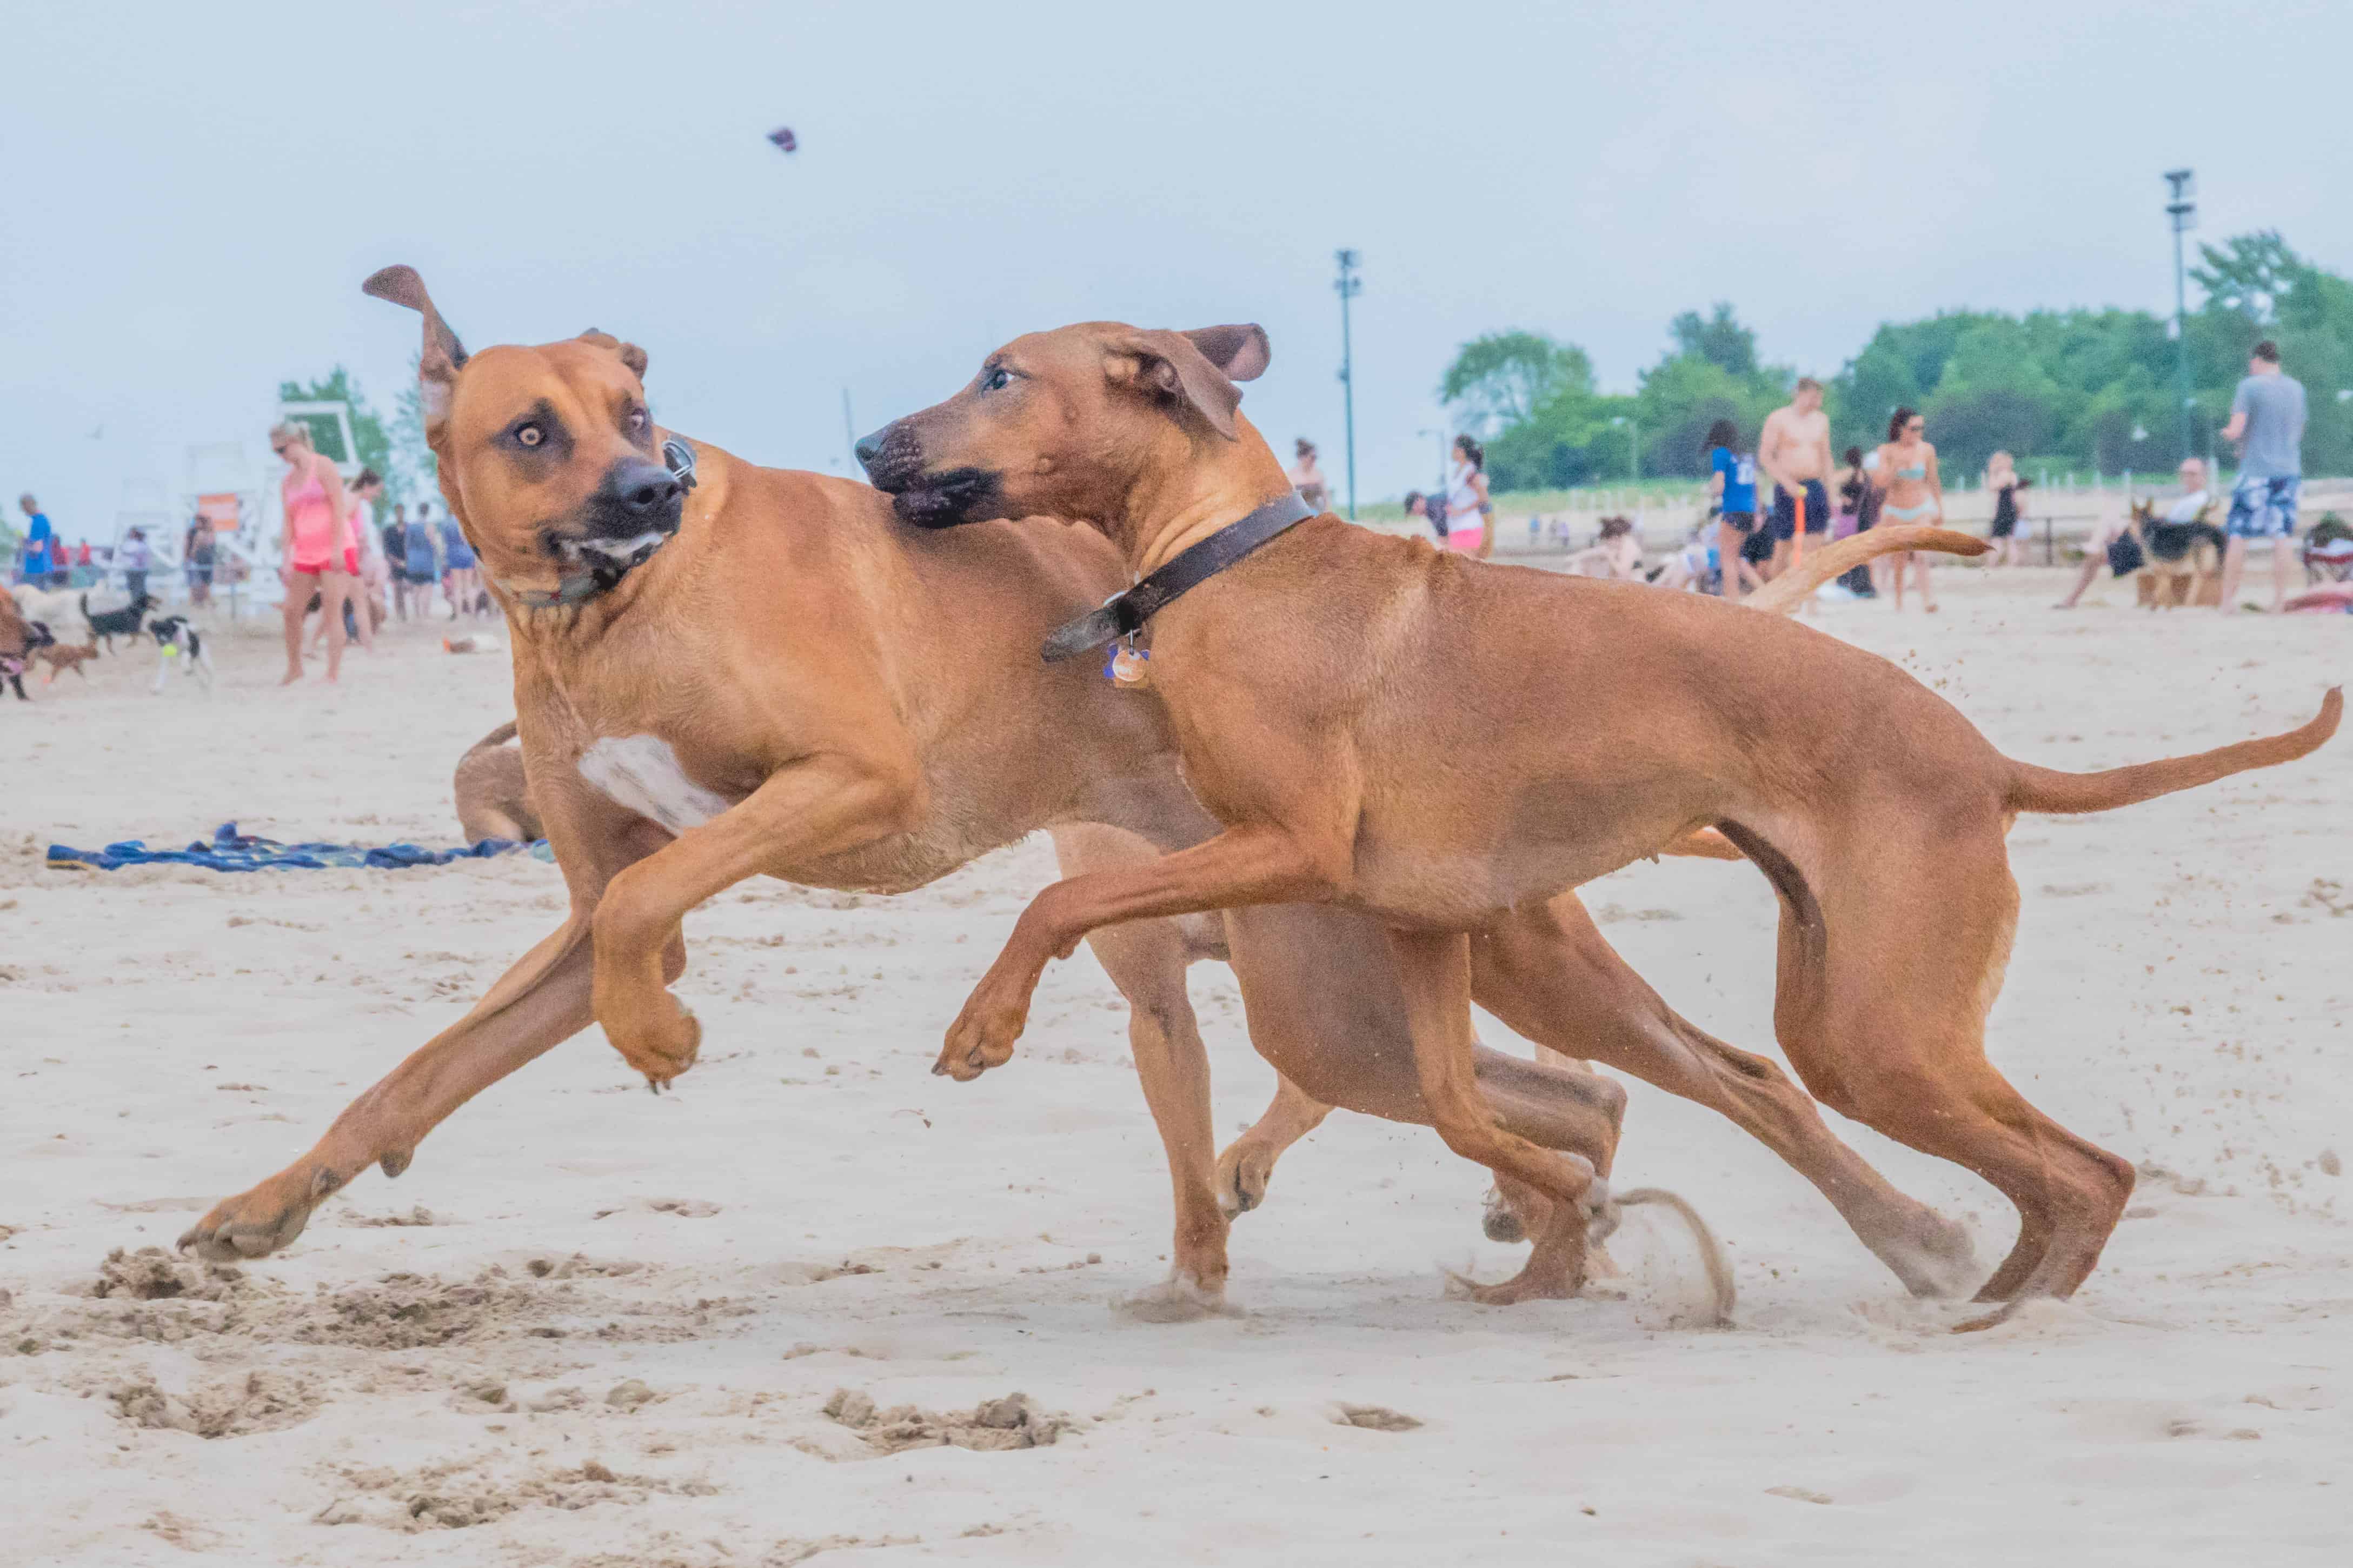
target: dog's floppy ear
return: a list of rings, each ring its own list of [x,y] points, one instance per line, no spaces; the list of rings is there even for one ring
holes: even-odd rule
[[[649,363],[649,358],[645,351],[637,345],[618,340],[593,327],[580,334],[578,341],[614,351],[631,372],[642,381]]]
[[[1217,326],[1189,331],[1181,334],[1231,382],[1251,381],[1261,375],[1271,363],[1271,347],[1266,332],[1256,322]]]
[[[423,318],[423,342],[418,373],[428,442],[436,437],[446,416],[456,376],[469,357],[457,335],[441,318],[416,269],[404,264],[395,264],[372,274],[363,284],[363,292],[419,311]]]
[[[1254,327],[1207,329],[1201,335],[1164,331],[1130,331],[1106,342],[1106,374],[1115,382],[1146,386],[1189,407],[1218,435],[1229,440],[1239,438],[1233,417],[1241,395],[1222,363],[1229,358],[1245,370],[1244,380],[1260,373],[1266,365],[1263,332]],[[1215,358],[1194,340],[1206,335],[1223,358]],[[1258,346],[1254,361],[1246,338],[1254,333]],[[1217,334],[1242,334],[1227,339]]]

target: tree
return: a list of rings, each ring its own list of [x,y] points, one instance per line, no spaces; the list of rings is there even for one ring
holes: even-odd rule
[[[1760,373],[1754,331],[1738,322],[1730,302],[1718,301],[1713,306],[1712,314],[1704,319],[1696,311],[1683,311],[1670,322],[1670,334],[1675,344],[1675,356],[1692,356],[1705,360],[1736,378],[1751,377]]]
[[[327,378],[305,384],[291,381],[281,382],[279,393],[280,402],[330,401],[348,404],[354,449],[353,456],[364,468],[372,468],[386,481],[387,496],[397,496],[398,469],[395,461],[393,442],[384,423],[348,369],[338,363]]]
[[[2221,247],[2200,244],[2203,265],[2190,268],[2190,277],[2208,295],[2206,309],[2219,308],[2243,317],[2251,326],[2260,330],[2274,324],[2278,302],[2316,269],[2289,247],[2276,230],[2265,230],[2227,239]]]
[[[1577,345],[1561,343],[1542,333],[1514,330],[1485,334],[1462,345],[1445,374],[1439,395],[1443,405],[1461,406],[1466,426],[1482,430],[1524,423],[1542,405],[1563,390],[1591,394],[1594,374],[1588,356]]]
[[[438,490],[438,458],[428,445],[425,435],[420,386],[417,373],[421,365],[421,354],[411,355],[409,378],[397,398],[392,431],[397,473],[387,490],[396,500],[424,499]]]

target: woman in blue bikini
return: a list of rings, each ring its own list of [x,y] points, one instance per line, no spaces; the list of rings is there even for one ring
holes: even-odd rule
[[[1878,448],[1878,482],[1884,495],[1879,516],[1882,524],[1905,524],[1939,521],[1942,517],[1942,488],[1935,447],[1924,439],[1925,419],[1913,409],[1898,406],[1890,423],[1887,441]],[[1930,584],[1928,553],[1911,552],[1888,557],[1894,609],[1903,609],[1905,575],[1907,569],[1915,572],[1925,612],[1937,612]]]

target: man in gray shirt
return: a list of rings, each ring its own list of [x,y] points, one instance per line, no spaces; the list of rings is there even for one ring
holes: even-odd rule
[[[2304,385],[2282,372],[2277,344],[2266,339],[2253,349],[2247,376],[2239,384],[2222,438],[2241,445],[2242,459],[2226,526],[2229,538],[2221,575],[2221,610],[2236,611],[2238,592],[2250,541],[2266,538],[2272,542],[2274,611],[2287,599],[2301,479],[2300,444],[2306,422],[2306,402]]]

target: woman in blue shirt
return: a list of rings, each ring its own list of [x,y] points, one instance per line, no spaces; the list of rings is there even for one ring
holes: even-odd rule
[[[1751,547],[1761,540],[1768,558],[1771,540],[1757,529],[1757,470],[1753,455],[1743,453],[1736,427],[1731,421],[1718,419],[1707,434],[1712,473],[1708,497],[1718,510],[1717,552],[1723,566],[1720,592],[1735,603],[1742,596],[1741,579],[1758,580],[1750,564],[1759,559]]]

